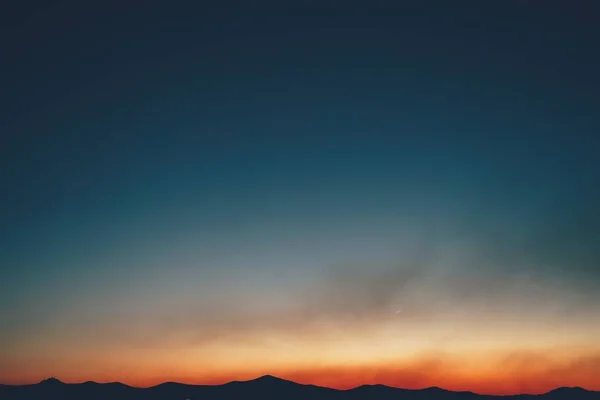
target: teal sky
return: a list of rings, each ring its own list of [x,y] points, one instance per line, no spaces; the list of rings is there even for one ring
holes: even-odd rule
[[[31,372],[26,365],[75,337],[86,337],[97,346],[134,346],[140,342],[159,347],[160,338],[182,344],[190,332],[286,330],[292,317],[309,322],[327,315],[334,323],[371,317],[395,307],[395,295],[405,293],[409,309],[432,313],[456,307],[467,315],[475,308],[503,304],[498,318],[525,320],[544,330],[532,316],[550,315],[582,338],[598,334],[592,318],[599,315],[600,243],[600,161],[597,28],[590,5],[536,7],[512,2],[465,7],[392,5],[391,1],[359,5],[249,5],[226,8],[145,2],[143,8],[110,3],[84,5],[67,2],[17,6],[1,20],[1,117],[0,297],[0,359],[0,381],[36,376],[53,370],[52,365]]]

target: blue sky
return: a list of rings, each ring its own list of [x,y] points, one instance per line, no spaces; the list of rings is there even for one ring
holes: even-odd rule
[[[505,318],[566,310],[583,321],[599,312],[596,289],[600,246],[598,213],[600,178],[598,126],[596,25],[587,6],[537,8],[522,4],[425,7],[376,2],[371,5],[245,5],[229,9],[186,4],[168,6],[151,0],[144,7],[58,3],[34,9],[16,5],[2,25],[2,122],[0,271],[3,275],[0,348],[20,376],[35,377],[53,367],[30,372],[24,362],[61,346],[51,333],[56,326],[86,336],[95,328],[108,330],[97,346],[121,336],[127,320],[161,334],[163,327],[148,328],[149,321],[181,317],[196,310],[199,320],[216,329],[287,329],[271,322],[291,311],[310,320],[326,314],[335,322],[341,304],[350,304],[370,316],[395,305],[391,298],[377,294],[398,293],[407,274],[418,266],[419,285],[434,297],[446,288],[444,303],[464,304],[461,294],[473,289],[474,303],[528,299],[525,306],[506,305]],[[220,321],[198,311],[237,299],[245,305]],[[417,297],[415,307],[430,310],[442,304]],[[24,357],[19,351],[34,343],[47,350]],[[592,336],[596,331],[579,320],[572,330]],[[323,297],[322,312],[304,303]],[[392,287],[380,286],[391,269]],[[525,275],[537,289],[522,284]],[[550,305],[546,293],[557,293]],[[182,333],[197,329],[183,324]],[[530,300],[536,289],[545,294]]]

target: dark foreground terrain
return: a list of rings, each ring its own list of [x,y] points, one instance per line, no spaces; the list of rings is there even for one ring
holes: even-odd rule
[[[417,390],[398,389],[381,385],[367,385],[348,390],[338,390],[310,385],[303,385],[270,376],[265,376],[254,380],[242,382],[233,382],[216,386],[190,385],[175,383],[166,383],[148,388],[137,388],[118,383],[110,383],[102,384],[91,382],[76,384],[66,384],[54,379],[48,379],[37,384],[17,386],[0,385],[0,400],[7,400],[76,400],[184,400],[217,399],[243,399],[247,398],[291,400],[295,399],[352,400],[368,400],[375,399],[420,400],[471,399],[476,400],[499,399],[576,400],[600,399],[600,392],[587,391],[581,388],[560,388],[542,395],[496,396],[480,395],[469,392],[454,392],[436,388]]]

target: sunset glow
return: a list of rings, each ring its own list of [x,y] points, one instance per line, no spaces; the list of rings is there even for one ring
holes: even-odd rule
[[[33,384],[53,376],[65,382],[116,382],[147,388],[167,381],[213,385],[271,375],[296,382],[345,389],[369,384],[414,389],[432,387],[489,394],[541,393],[568,386],[600,391],[600,68],[597,1],[536,5],[521,1],[437,2],[436,6],[402,1],[325,2],[243,1],[229,7],[218,1],[28,1],[12,0],[0,18],[0,384]],[[99,398],[120,387],[123,400],[162,400],[166,392],[107,385],[89,385],[69,386],[76,397],[81,386]],[[29,388],[0,387],[15,398],[52,397],[44,384]],[[64,387],[51,379],[53,395]],[[216,388],[197,388],[199,393],[216,393]]]

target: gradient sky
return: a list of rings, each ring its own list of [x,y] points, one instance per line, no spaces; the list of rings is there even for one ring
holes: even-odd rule
[[[0,383],[30,383],[52,376],[68,381],[118,381],[146,387],[166,380],[194,383],[216,383],[268,374],[337,388],[377,382],[411,389],[432,386],[490,393],[543,392],[558,386],[581,386],[600,391],[600,60],[598,50],[600,8],[593,2],[456,1],[220,2],[145,1],[134,6],[118,1],[18,1],[0,11],[0,277]]]

